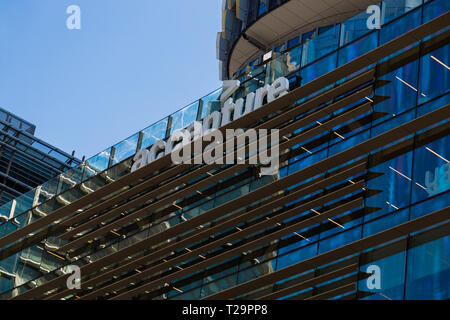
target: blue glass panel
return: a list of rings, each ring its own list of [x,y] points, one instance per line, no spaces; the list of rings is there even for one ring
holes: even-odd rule
[[[422,11],[421,8],[406,15],[400,19],[384,26],[383,27],[380,32],[380,43],[381,45],[407,32],[408,31],[413,29],[421,24]]]
[[[340,139],[342,138],[336,137],[336,138],[341,140],[342,141],[330,147],[329,153],[328,157],[332,157],[331,156],[339,153],[361,143],[369,138],[370,134],[371,133],[367,130],[359,134],[347,139],[343,140]]]
[[[379,210],[366,217],[367,222],[385,213],[395,211],[405,206],[409,205],[410,201],[411,179],[412,173],[412,151],[373,167],[369,171],[378,175],[376,178],[369,180],[367,184],[369,189],[382,191],[381,192],[371,197],[366,199],[366,206],[377,208]]]
[[[378,36],[378,32],[372,32],[372,33],[357,41],[347,46],[340,49],[339,52],[338,66],[341,66],[370,51],[377,47]]]
[[[120,162],[130,157],[136,153],[137,149],[137,145],[139,138],[139,133],[136,134],[121,142],[114,146],[114,157],[113,164],[119,163]]]
[[[360,239],[361,237],[361,225],[359,227],[346,231],[334,236],[324,240],[320,241],[319,248],[319,254],[336,249],[350,243]]]
[[[201,99],[202,103],[202,108],[201,119],[215,111],[221,110],[220,109],[220,103],[219,98],[222,92],[222,89],[218,89],[205,97]]]
[[[301,47],[298,47],[287,53],[279,56],[275,59],[269,62],[266,67],[266,75],[265,84],[272,84],[274,80],[280,77],[286,76],[292,72],[293,72],[299,68],[298,62],[300,58],[299,53]]]
[[[370,16],[364,11],[353,17],[341,23],[341,27],[340,46],[343,46],[352,41],[358,38],[371,31],[371,30],[367,28],[367,20]]]
[[[390,113],[391,118],[385,122],[378,124],[371,129],[371,137],[375,137],[381,134],[393,129],[402,124],[410,121],[414,118],[415,114],[415,110],[411,110],[411,111],[394,116]],[[374,121],[377,122],[379,121]]]
[[[141,149],[144,149],[149,147],[159,140],[163,140],[165,138],[167,130],[168,118],[166,118],[154,124],[147,128],[142,131],[142,136]]]
[[[305,151],[304,155],[307,157],[299,161],[293,163],[289,165],[289,175],[308,167],[326,158],[327,154],[327,150],[323,150],[323,151],[315,153],[311,155]],[[290,160],[294,161],[298,158],[293,158],[295,159]]]
[[[450,85],[450,72],[449,68],[450,62],[450,46],[447,45],[426,55],[421,58],[420,81],[420,88],[419,103],[423,103],[433,98],[449,91]]]
[[[310,245],[302,248],[293,252],[285,254],[286,255],[281,255],[288,250],[292,250],[289,247],[281,249],[279,251],[280,256],[277,259],[277,270],[282,269],[293,264],[303,261],[316,255],[317,253],[317,242],[316,244]]]
[[[407,270],[406,293],[405,299],[410,300],[422,299],[427,300],[432,300],[436,299],[443,300],[450,298],[450,264],[447,262],[450,261],[450,235],[439,239],[421,244],[422,239],[412,239],[411,244],[412,248],[408,250]]]
[[[300,62],[302,49],[302,45],[297,47],[291,50],[286,53],[286,64],[288,68],[289,73],[300,68]]]
[[[111,148],[109,148],[91,158],[87,160],[86,169],[87,169],[86,174],[91,175],[95,173],[98,173],[107,169],[109,164],[111,152]]]
[[[422,4],[422,0],[384,0],[382,3],[382,24],[385,24],[392,20],[417,7]]]
[[[446,207],[450,206],[450,195],[448,191],[438,196],[437,196],[415,205],[411,209],[411,220],[428,214],[439,210]]]
[[[388,117],[394,117],[403,111],[410,109],[415,106],[417,101],[418,65],[418,61],[416,60],[402,67],[388,73],[378,79],[390,81],[389,82],[376,90],[376,95],[387,97],[390,97],[374,106],[375,111],[382,113],[386,113],[385,117],[380,118],[375,121],[375,123],[379,123]]]
[[[357,216],[352,217],[352,214],[354,214],[361,210],[361,208],[357,208],[359,209],[354,209],[338,215],[331,218],[332,222],[327,220],[322,223],[323,225],[327,225],[331,227],[331,229],[322,231],[320,235],[321,238],[325,238],[333,235],[346,229],[352,228],[354,226],[358,225],[362,223],[362,216],[356,217]],[[351,194],[341,198],[340,201],[342,201],[356,193]],[[324,213],[324,209],[319,209],[318,212]]]
[[[330,72],[336,68],[336,60],[338,54],[334,53],[308,66],[300,71],[302,79],[302,85],[303,85],[329,72]]]
[[[403,299],[404,291],[405,268],[406,256],[406,251],[402,251],[401,252],[381,258],[363,265],[359,268],[363,272],[371,271],[373,275],[373,271],[368,268],[371,266],[378,266],[380,273],[380,288],[375,288],[371,285],[373,282],[371,278],[364,279],[358,282],[359,291],[368,292],[374,293],[362,300],[399,300]],[[389,250],[388,248],[383,248],[381,249],[377,249],[365,254],[372,259],[371,260],[377,257],[380,253],[385,256],[383,252]],[[401,247],[405,250],[406,248],[406,240],[396,246]]]
[[[417,112],[417,117],[419,117],[423,115],[446,105],[450,103],[450,93],[449,95],[448,93],[443,96],[437,99],[422,105],[418,107]]]
[[[413,202],[416,202],[446,191],[450,189],[450,162],[449,164],[450,154],[449,149],[450,143],[450,139],[447,135],[446,137],[431,142],[426,145],[416,149],[414,155],[414,173],[413,196]]]
[[[294,37],[296,38],[290,39],[288,42],[288,46],[287,44],[288,49],[291,48],[300,43],[300,38],[298,37]]]
[[[424,23],[429,21],[441,15],[450,10],[450,1],[446,0],[435,0],[425,4],[423,17],[424,17]]]
[[[333,51],[338,47],[340,25],[335,25],[335,26],[320,28],[317,36],[311,39],[307,39],[307,41],[303,43],[302,66],[304,66]]]
[[[267,12],[267,7],[263,0],[260,0],[259,2],[258,17],[262,15]]]
[[[186,128],[186,127],[197,119],[198,109],[199,105],[199,101],[197,101],[192,104],[175,113],[171,116],[172,120],[170,134],[172,134],[175,130],[180,129]]]
[[[373,221],[368,223],[365,223],[363,227],[363,237],[367,237],[383,231],[408,221],[409,213],[409,209],[405,209],[394,213],[390,214],[385,217]]]

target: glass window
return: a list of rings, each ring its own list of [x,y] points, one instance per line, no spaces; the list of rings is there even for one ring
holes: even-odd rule
[[[383,231],[401,224],[407,222],[409,214],[409,209],[405,209],[399,211],[394,214],[390,214],[385,217],[376,220],[368,223],[365,223],[363,227],[363,237],[367,237]]]
[[[378,123],[388,117],[392,117],[397,115],[403,111],[410,109],[416,106],[418,89],[418,70],[419,66],[417,60],[416,60],[400,68],[391,71],[391,66],[387,64],[388,62],[382,64],[380,68],[382,73],[389,72],[378,78],[381,80],[387,80],[388,82],[384,85],[376,89],[376,96],[382,96],[389,98],[375,105],[374,108],[376,112],[380,112],[380,115],[384,113],[385,117],[377,119],[374,123]]]
[[[330,149],[328,157],[330,157],[341,152],[351,148],[360,143],[369,139],[370,133],[369,131],[366,131],[362,133],[354,136],[350,138],[343,139],[339,137],[334,134],[330,138],[339,140],[339,142],[330,147]]]
[[[422,11],[420,9],[410,13],[398,20],[382,27],[380,32],[380,44],[382,45],[387,42],[407,32],[408,31],[413,29],[421,24]]]
[[[449,44],[426,55],[421,58],[420,79],[419,78],[420,88],[419,103],[422,103],[442,94],[449,91],[450,85],[450,69]]]
[[[393,116],[388,120],[382,123],[372,127],[371,132],[371,137],[375,137],[392,129],[402,124],[410,121],[414,119],[415,111],[416,110],[412,110],[407,112],[400,115]]]
[[[303,45],[302,62],[302,67],[333,51],[338,48],[339,33],[340,27],[338,24],[337,25],[319,28],[317,36],[311,39],[307,38]]]
[[[340,49],[339,52],[338,66],[341,66],[349,62],[370,51],[377,47],[377,42],[378,32],[372,32],[372,33],[361,39],[345,47]]]
[[[415,205],[411,209],[411,213],[410,220],[417,218],[450,206],[450,196],[449,191],[437,196]]]
[[[154,124],[147,128],[142,131],[142,136],[141,149],[144,149],[149,147],[159,140],[163,140],[166,136],[168,120],[168,118],[166,118]]]
[[[450,94],[447,93],[447,94],[437,99],[422,105],[418,107],[417,112],[417,117],[419,117],[434,110],[438,109],[450,103]]]
[[[289,49],[295,46],[300,43],[300,38],[298,37],[294,37],[296,38],[290,39],[288,42],[288,46],[287,44],[288,49]]]
[[[192,104],[175,113],[171,116],[172,120],[170,134],[172,134],[175,130],[180,129],[186,128],[186,127],[197,119],[198,109],[199,105],[199,101],[197,101]]]
[[[302,85],[306,84],[319,77],[335,69],[336,67],[336,60],[338,54],[334,53],[326,57],[301,70],[300,72],[302,80]]]
[[[275,59],[269,62],[266,67],[266,75],[265,84],[272,84],[277,78],[286,76],[299,68],[300,53],[301,47],[298,47],[286,53],[281,55]]]
[[[361,226],[346,231],[324,240],[320,241],[319,248],[319,254],[321,254],[338,248],[355,241],[361,239]]]
[[[406,294],[404,299],[411,300],[432,300],[436,299],[443,300],[450,298],[450,264],[447,262],[450,261],[450,236],[446,236],[435,240],[438,235],[429,232],[413,237],[410,244],[411,249],[408,250],[407,267]]]
[[[284,52],[286,49],[286,45],[284,44],[282,44],[276,47],[275,48],[273,51],[275,53],[279,53],[277,54]]]
[[[382,24],[388,23],[388,22],[421,5],[423,0],[384,0],[382,3]]]
[[[441,15],[450,10],[450,2],[447,0],[433,0],[435,1],[431,1],[424,6],[424,23],[429,21]]]
[[[267,7],[265,3],[265,0],[260,0],[259,2],[258,17],[262,15],[267,12]]]
[[[353,41],[367,33],[371,31],[367,27],[367,20],[369,16],[365,11],[341,23],[340,42],[340,46],[343,46]]]
[[[369,172],[373,173],[376,177],[368,181],[367,185],[369,190],[378,190],[378,193],[366,199],[366,206],[376,208],[379,210],[371,213],[366,219],[368,221],[380,216],[385,213],[396,211],[410,204],[410,197],[412,170],[412,152],[407,153],[385,162],[374,167],[370,168]]]
[[[431,142],[424,146],[417,148],[414,152],[414,174],[413,195],[413,203],[446,191],[450,189],[450,155],[449,151],[450,139],[447,135],[446,137]]]
[[[317,255],[317,243],[312,245],[307,246],[295,251],[285,254],[284,253],[292,249],[291,247],[287,247],[279,249],[279,255],[280,255],[277,259],[277,270],[279,270],[296,263],[300,262]]]
[[[403,299],[404,291],[405,268],[406,256],[406,240],[401,240],[387,246],[380,247],[363,254],[361,266],[360,268],[361,272],[366,272],[372,274],[378,269],[380,277],[379,286],[380,287],[374,286],[374,281],[370,278],[366,278],[359,281],[358,285],[361,295],[364,297],[363,300],[399,300]]]

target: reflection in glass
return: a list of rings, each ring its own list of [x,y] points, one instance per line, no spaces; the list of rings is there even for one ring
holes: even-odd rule
[[[147,148],[154,144],[156,142],[165,138],[167,130],[168,118],[166,118],[158,122],[143,130],[142,131],[142,138],[141,147],[139,148],[143,149]]]
[[[443,300],[450,298],[450,236],[445,236],[441,238],[434,240],[437,236],[430,233],[425,233],[412,238],[410,242],[411,249],[408,250],[407,270],[406,291],[405,299],[412,300],[428,300],[432,300],[436,299]]]
[[[413,203],[446,191],[450,189],[450,156],[449,151],[450,139],[447,135],[446,137],[439,139],[419,148],[414,151],[414,175],[415,185],[413,185]]]
[[[339,46],[343,46],[352,41],[371,31],[367,27],[367,20],[369,16],[366,12],[362,12],[357,15],[341,23],[340,42]]]
[[[136,153],[137,149],[137,145],[139,138],[139,133],[136,134],[121,142],[114,146],[114,157],[113,164],[119,163],[120,162],[130,157]]]
[[[308,37],[303,45],[302,62],[302,67],[333,51],[338,47],[340,25],[333,25],[335,26],[330,26],[319,28],[318,35],[310,39]]]
[[[341,66],[368,52],[376,48],[378,39],[378,32],[372,32],[371,34],[345,47],[340,49],[339,52],[338,66]]]
[[[449,45],[447,45],[426,55],[421,58],[420,83],[420,88],[421,94],[419,97],[419,103],[425,102],[439,95],[449,91],[450,85],[450,60],[449,53],[450,49]]]
[[[385,24],[411,10],[421,5],[423,0],[384,0],[382,3],[382,24]]]
[[[181,129],[185,128],[190,124],[195,121],[196,121],[198,112],[199,105],[199,101],[197,101],[192,104],[175,113],[171,116],[172,121],[171,125],[170,134],[179,129]]]
[[[220,88],[207,96],[201,99],[202,104],[202,108],[201,119],[202,119],[208,115],[215,111],[219,111],[220,109],[220,103],[219,98],[222,92],[222,89]]]
[[[107,169],[109,164],[111,152],[111,148],[109,148],[91,158],[86,161],[86,174],[87,176],[91,176],[96,174]]]
[[[366,217],[367,220],[371,220],[385,213],[396,211],[410,204],[410,194],[412,179],[412,151],[385,162],[369,169],[373,174],[377,177],[368,181],[368,188],[371,190],[379,190],[381,192],[371,197],[366,199],[366,206],[377,208],[380,209]]]

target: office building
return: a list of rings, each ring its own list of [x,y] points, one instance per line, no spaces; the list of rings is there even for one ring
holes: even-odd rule
[[[450,261],[449,89],[450,79],[449,39],[450,2],[446,0],[389,0],[381,1],[351,0],[229,1],[223,1],[223,29],[217,37],[217,52],[225,90],[219,89],[104,151],[31,191],[36,202],[22,204],[9,221],[0,224],[0,299],[332,299],[379,299],[384,300],[449,299]],[[263,164],[174,164],[170,153],[165,153],[177,131],[198,122],[207,127],[221,118],[219,129],[278,129],[279,160],[279,168],[272,175],[261,175]],[[75,265],[81,269],[81,288],[65,286]],[[43,192],[52,194],[51,198],[42,197]]]

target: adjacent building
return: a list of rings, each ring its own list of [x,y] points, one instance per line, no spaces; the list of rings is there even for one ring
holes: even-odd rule
[[[223,4],[223,30],[217,36],[217,50],[224,87],[202,98],[30,191],[33,202],[16,200],[16,209],[10,219],[0,224],[0,299],[379,299],[383,300],[450,299],[450,226],[449,189],[450,185],[449,116],[450,59],[449,0],[388,0],[382,1],[342,0],[225,0]],[[270,175],[261,175],[263,164],[232,164],[212,163],[174,164],[170,153],[178,129],[195,130],[195,123],[224,132],[228,129],[278,130],[278,152],[279,168]],[[81,287],[67,287],[68,276],[80,267]],[[256,141],[250,138],[230,152],[233,156]],[[6,203],[0,210],[10,212]],[[253,156],[245,151],[247,161]]]
[[[34,136],[36,127],[31,123],[1,108],[0,110],[0,205],[3,205],[47,181],[51,178],[79,164],[81,162],[72,155],[66,153]],[[8,214],[5,218],[9,218]]]

